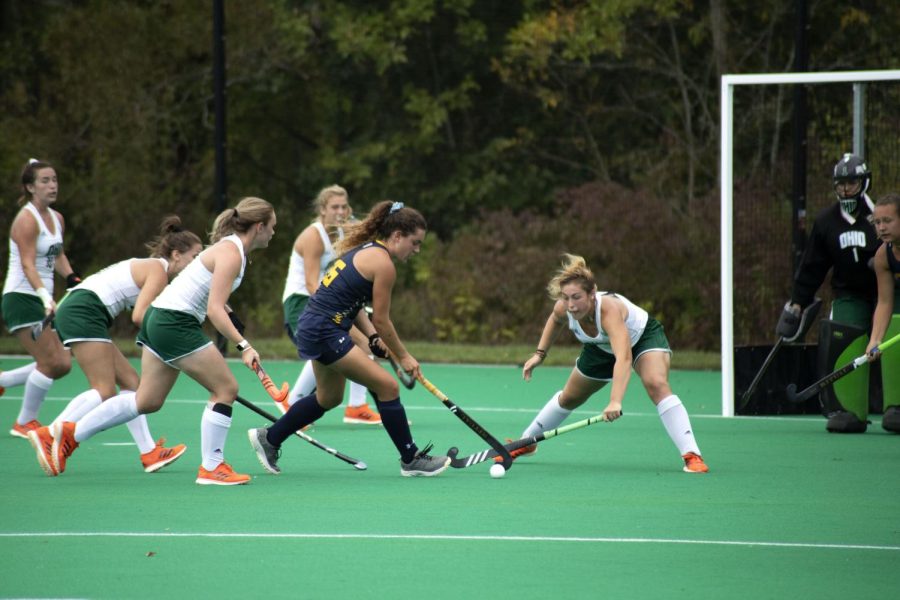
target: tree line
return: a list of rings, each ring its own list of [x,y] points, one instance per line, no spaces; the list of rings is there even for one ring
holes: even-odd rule
[[[260,196],[275,204],[279,219],[277,237],[248,273],[249,282],[236,295],[255,334],[277,334],[280,328],[280,296],[292,240],[313,216],[309,204],[319,189],[335,182],[347,188],[356,213],[387,197],[421,209],[431,226],[423,255],[403,268],[395,309],[401,333],[416,339],[495,343],[536,340],[551,303],[542,290],[564,250],[585,255],[604,288],[620,291],[657,314],[677,346],[709,350],[718,346],[718,92],[721,73],[790,72],[795,57],[796,5],[778,1],[602,0],[380,0],[245,0],[226,3],[228,193],[232,203],[244,195]],[[164,214],[176,213],[201,236],[215,214],[211,2],[92,0],[0,0],[0,164],[5,192],[0,214],[7,225],[15,215],[19,169],[31,155],[54,162],[60,177],[60,208],[67,220],[67,255],[86,274],[127,256],[140,255]],[[810,70],[894,69],[900,61],[893,49],[900,6],[890,0],[876,0],[861,7],[834,0],[807,0]],[[783,203],[789,190],[791,95],[784,87],[753,90],[738,107],[739,186],[767,190],[773,203]]]

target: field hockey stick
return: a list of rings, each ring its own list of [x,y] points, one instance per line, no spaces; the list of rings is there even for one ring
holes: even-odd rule
[[[254,371],[260,380],[263,386],[272,399],[273,399],[277,402],[283,402],[287,397],[289,393],[289,387],[287,382],[283,382],[281,389],[279,391],[271,379],[258,361],[253,361],[252,366]]]
[[[46,316],[44,318],[41,322],[31,326],[30,336],[32,340],[36,341],[41,334],[45,328],[49,327],[51,323],[55,316],[55,312],[51,312]]]
[[[786,338],[780,336],[767,356],[761,367],[750,384],[748,388],[741,397],[739,403],[739,408],[743,409],[748,403],[770,365],[773,359]]]
[[[605,416],[601,414],[561,427],[551,430],[545,431],[534,436],[527,437],[512,441],[503,446],[509,453],[526,446],[539,443],[548,439],[600,422],[608,422]],[[457,458],[459,448],[453,447],[447,452],[451,459],[450,467],[461,469],[480,463],[498,456],[497,450],[489,449],[461,458]]]
[[[789,384],[786,389],[786,395],[789,401],[793,403],[800,403],[805,401],[864,364],[868,361],[870,354],[868,353],[858,357],[846,365],[817,381],[802,391],[797,393],[795,384]],[[883,342],[873,349],[872,354],[880,353],[896,343],[900,338],[899,333],[888,340]]]
[[[388,354],[388,359],[398,379],[407,389],[411,390],[415,387],[416,379],[405,371],[395,360],[391,354]]]
[[[503,465],[506,470],[510,469],[512,465],[512,458],[508,450],[493,436],[453,402],[442,392],[438,389],[427,379],[419,372],[418,379],[427,390],[434,395],[454,414],[479,436],[491,446],[495,452],[495,456],[501,456]]]
[[[365,462],[353,458],[344,454],[333,448],[329,447],[301,431],[295,431],[294,434],[305,441],[322,450],[351,465],[358,470],[366,470],[367,466]],[[237,395],[236,401],[252,411],[272,422],[277,420],[275,416],[245,399]]]

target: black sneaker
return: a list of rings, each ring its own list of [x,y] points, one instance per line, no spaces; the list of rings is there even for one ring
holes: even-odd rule
[[[829,415],[826,426],[827,432],[838,433],[864,433],[867,429],[867,421],[862,421],[855,415],[847,411],[839,411]]]
[[[264,428],[248,429],[248,436],[250,443],[254,450],[261,465],[268,471],[273,474],[279,474],[282,470],[277,466],[277,461],[280,457],[282,448],[274,446],[267,441],[266,437],[268,429]]]
[[[895,405],[887,408],[884,412],[882,423],[882,427],[887,431],[898,433],[900,433],[900,406]]]
[[[431,456],[427,453],[433,448],[432,444],[428,444],[425,448],[421,449],[416,453],[411,461],[407,463],[401,460],[401,475],[406,477],[419,476],[435,476],[447,469],[451,461],[448,456]]]

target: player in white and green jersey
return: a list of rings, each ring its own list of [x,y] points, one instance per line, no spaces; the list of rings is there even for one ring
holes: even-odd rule
[[[32,159],[23,167],[21,176],[22,194],[18,202],[22,208],[13,220],[10,230],[8,268],[2,295],[2,316],[8,330],[15,335],[26,352],[34,358],[34,362],[18,368],[0,373],[0,396],[6,388],[24,384],[23,401],[17,418],[10,430],[10,435],[26,438],[28,432],[41,426],[38,417],[39,410],[54,380],[66,375],[71,370],[71,358],[52,330],[34,337],[31,330],[57,309],[53,297],[55,273],[65,277],[69,286],[80,282],[64,252],[63,240],[65,225],[62,215],[50,207],[57,201],[59,188],[56,171],[49,162]]]

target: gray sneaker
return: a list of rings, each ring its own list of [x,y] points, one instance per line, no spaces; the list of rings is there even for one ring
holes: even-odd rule
[[[410,462],[406,463],[401,460],[401,475],[406,477],[421,476],[435,476],[447,469],[451,461],[448,456],[431,456],[427,453],[433,448],[432,444],[428,444],[425,448],[419,450]]]
[[[279,474],[282,470],[277,466],[277,461],[280,457],[282,448],[274,446],[267,441],[266,436],[268,429],[264,427],[248,430],[248,437],[251,445],[255,451],[260,464],[268,471],[273,474]]]

